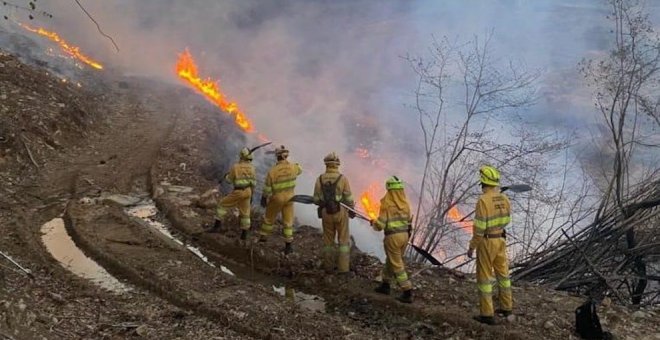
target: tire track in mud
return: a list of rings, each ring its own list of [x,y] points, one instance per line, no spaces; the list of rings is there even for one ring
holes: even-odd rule
[[[342,325],[352,324],[340,318],[323,314],[308,315],[297,307],[289,304],[265,288],[222,273],[220,269],[210,267],[183,249],[174,250],[126,216],[121,217],[122,211],[116,207],[94,206],[81,206],[76,203],[70,203],[65,215],[66,227],[71,236],[84,252],[101,264],[114,275],[145,289],[177,306],[187,309],[216,321],[223,327],[257,338],[313,337],[331,338],[348,334],[342,330]],[[108,234],[117,237],[130,235],[131,239],[142,244],[138,246],[115,245],[103,241]],[[363,338],[373,337],[368,333],[362,333]],[[250,323],[241,322],[249,317]]]
[[[95,260],[113,275],[124,279],[170,302],[179,307],[203,314],[219,321],[224,327],[231,328],[238,332],[259,338],[264,338],[267,334],[260,333],[241,325],[233,325],[229,316],[225,313],[221,311],[202,304],[198,301],[182,298],[178,288],[166,281],[156,280],[127,265],[114,255],[102,250],[100,246],[79,232],[76,223],[76,218],[72,216],[68,208],[64,217],[66,230],[77,245],[88,256]]]

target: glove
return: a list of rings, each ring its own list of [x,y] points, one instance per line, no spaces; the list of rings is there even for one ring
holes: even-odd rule
[[[467,253],[468,258],[472,259],[474,255],[474,249],[469,249]]]
[[[260,202],[261,207],[266,208],[267,204],[267,200],[266,196],[264,196],[262,195]]]
[[[356,217],[356,213],[354,211],[350,210],[348,210],[348,215],[350,219],[352,219]]]

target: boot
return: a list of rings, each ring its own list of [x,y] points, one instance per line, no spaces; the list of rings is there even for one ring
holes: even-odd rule
[[[381,285],[375,288],[374,291],[381,294],[388,295],[390,294],[390,284],[387,282],[382,282]]]
[[[401,295],[396,299],[400,301],[400,302],[407,303],[411,303],[413,302],[412,297],[412,289],[408,289],[408,290],[403,291]]]
[[[249,231],[247,230],[242,230],[240,237],[240,240],[246,240],[249,234]]]
[[[490,316],[483,316],[479,315],[481,316],[474,316],[473,319],[479,322],[489,325],[496,325],[494,317]]]
[[[214,225],[206,232],[211,233],[219,233],[221,229],[222,225],[221,221],[217,219],[216,218]]]
[[[293,252],[292,248],[292,244],[290,243],[285,243],[284,254],[287,255]]]
[[[501,316],[507,317],[512,314],[512,311],[508,310],[500,309],[499,308],[495,310],[495,313],[498,314],[503,315]]]
[[[260,235],[259,240],[258,238],[258,242],[263,243],[267,242],[267,236],[263,235]]]

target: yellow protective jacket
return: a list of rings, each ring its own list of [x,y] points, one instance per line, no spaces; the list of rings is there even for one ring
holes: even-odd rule
[[[508,197],[499,191],[498,187],[485,187],[483,194],[479,198],[476,207],[473,229],[473,236],[469,245],[469,249],[476,249],[479,244],[485,235],[501,235],[504,231],[504,227],[508,225],[511,220],[510,211],[510,203]]]
[[[374,229],[379,230],[385,230],[386,235],[399,232],[407,231],[412,222],[411,210],[405,194],[403,190],[388,190],[384,197],[380,200],[380,208],[379,215],[374,224]]]
[[[333,184],[341,174],[337,168],[328,166],[325,173],[320,176],[315,183],[314,192],[314,203],[318,205],[322,205],[323,199],[323,194],[321,182],[325,183],[329,181]],[[335,200],[350,206],[354,206],[354,201],[349,183],[346,177],[342,175],[342,176],[337,183],[335,193]]]
[[[286,192],[293,193],[296,185],[296,179],[302,172],[301,166],[297,163],[290,163],[286,160],[281,160],[268,171],[265,182],[262,195],[267,198],[275,194]]]
[[[252,187],[252,188],[256,186],[256,174],[254,166],[248,161],[244,161],[242,160],[237,163],[233,165],[229,172],[224,178],[229,182],[236,188],[243,189],[243,188]]]

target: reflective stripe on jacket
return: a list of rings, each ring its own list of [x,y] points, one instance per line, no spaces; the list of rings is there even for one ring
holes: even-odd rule
[[[404,195],[397,195],[396,192],[389,193],[382,199],[378,218],[375,223],[375,227],[379,230],[391,231],[403,228],[407,229],[412,222],[412,218],[409,213],[410,209],[409,205]],[[401,203],[407,206],[407,211],[401,208],[396,204],[395,199],[403,200]]]
[[[280,160],[270,169],[267,175],[263,191],[263,195],[267,197],[280,192],[290,191],[293,192],[296,184],[296,178],[302,173],[302,169],[298,163],[290,163],[286,160]]]
[[[478,243],[484,235],[499,235],[504,231],[504,227],[508,225],[511,221],[510,203],[508,197],[499,191],[499,188],[493,187],[486,187],[483,193],[478,200],[476,208],[473,229],[473,237],[470,243],[470,248],[475,250]]]
[[[227,174],[226,179],[229,182],[236,188],[256,187],[256,175],[254,166],[250,162],[246,161],[241,161],[233,165],[229,173]]]

